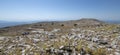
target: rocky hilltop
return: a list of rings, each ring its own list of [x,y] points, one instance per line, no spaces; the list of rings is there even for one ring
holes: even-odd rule
[[[65,29],[76,28],[91,28],[89,27],[93,28],[92,27],[104,26],[109,25],[107,23],[100,21],[96,19],[90,19],[86,18],[88,19],[84,18],[83,19],[77,20],[63,21],[58,21],[60,22],[55,21],[47,22],[41,22],[30,24],[20,25],[8,27],[1,28],[0,31],[1,35],[18,35],[22,32],[28,32],[32,30],[33,29],[43,29],[49,31],[53,30],[54,28],[58,29],[67,30]]]
[[[120,55],[120,25],[116,24],[109,24],[102,21],[101,21],[94,19],[82,19],[80,20],[62,21],[58,22],[54,21],[52,22],[42,22],[30,24],[21,25],[9,27],[1,28],[0,31],[0,55]]]

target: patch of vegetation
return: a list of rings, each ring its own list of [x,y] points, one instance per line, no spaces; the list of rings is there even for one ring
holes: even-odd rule
[[[94,49],[93,55],[107,55],[106,50],[103,48],[99,48],[95,50]]]

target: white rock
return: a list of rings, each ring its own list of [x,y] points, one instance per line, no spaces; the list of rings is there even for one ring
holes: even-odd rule
[[[23,48],[22,53],[22,55],[25,55],[25,50]]]
[[[118,52],[114,52],[115,55],[120,55],[120,53]]]
[[[0,41],[3,41],[5,38],[6,37],[0,37]]]

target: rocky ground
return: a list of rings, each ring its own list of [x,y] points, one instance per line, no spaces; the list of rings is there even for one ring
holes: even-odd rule
[[[11,36],[3,35],[0,36],[0,55],[120,55],[120,25],[112,24],[107,25],[103,25],[99,26],[99,25],[91,27],[77,27],[76,28],[77,24],[74,24],[75,27],[69,28],[64,28],[66,29],[60,28],[53,28],[50,30],[46,30],[42,28],[28,27],[29,31],[30,32],[25,31],[18,35],[14,35],[14,37],[11,33]],[[63,27],[64,27],[64,25],[60,25]]]

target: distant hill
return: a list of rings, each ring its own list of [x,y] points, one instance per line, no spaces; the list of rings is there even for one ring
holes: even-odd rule
[[[62,23],[69,25],[67,24],[75,23],[81,26],[81,25],[85,26],[83,25],[96,25],[102,23],[106,23],[104,22],[114,24],[120,24],[119,20],[115,21],[114,20],[110,20],[104,21],[105,22],[95,19],[91,18],[93,19],[89,18],[83,18],[79,20],[63,21],[59,22],[61,21],[50,21],[52,22],[48,21],[42,22],[37,21],[27,22],[14,22],[4,21],[0,20],[0,28],[2,28],[10,26],[22,25],[27,24],[34,23],[36,25],[40,23],[52,23],[50,22],[59,23],[57,22]],[[89,21],[89,22],[88,23],[88,21]],[[39,23],[36,23],[37,22]]]
[[[20,33],[23,32],[30,31],[27,29],[31,28],[38,29],[43,29],[48,31],[54,29],[55,28],[62,29],[64,31],[68,30],[66,29],[75,28],[86,28],[90,27],[103,26],[107,25],[108,24],[104,22],[96,19],[89,19],[83,18],[85,19],[75,20],[65,21],[61,21],[57,22],[59,21],[44,22],[40,22],[29,24],[19,25],[17,24],[22,24],[24,23],[13,23],[15,22],[11,23],[5,23],[3,22],[2,24],[3,26],[7,24],[8,25],[11,27],[9,27],[1,28],[0,31],[0,33],[5,33],[14,34],[12,33],[17,34],[20,32]],[[14,26],[10,26],[11,25],[13,25],[14,24]]]

